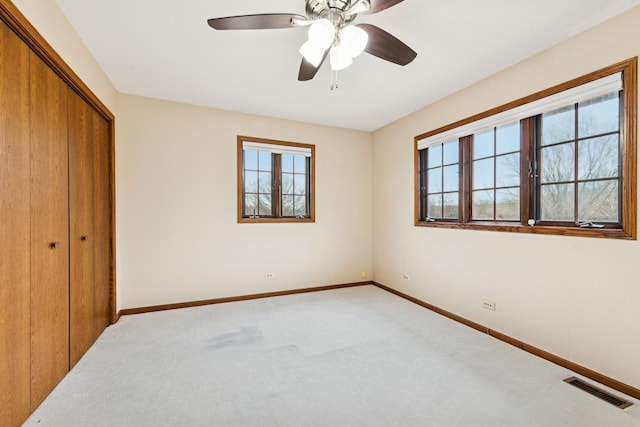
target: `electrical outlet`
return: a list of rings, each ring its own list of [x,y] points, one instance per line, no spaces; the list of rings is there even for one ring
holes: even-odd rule
[[[367,277],[367,273],[365,269],[362,269],[361,272],[361,278],[363,278],[363,279]]]
[[[489,310],[496,311],[496,303],[493,301],[484,299],[482,303],[482,307]]]
[[[405,272],[402,276],[404,280],[410,280],[410,275],[406,273]]]
[[[271,279],[275,277],[275,274],[273,273],[266,273],[265,277],[268,279]]]

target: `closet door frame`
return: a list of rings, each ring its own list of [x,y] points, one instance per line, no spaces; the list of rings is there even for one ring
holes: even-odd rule
[[[24,41],[26,45],[74,91],[108,123],[109,137],[109,176],[111,217],[110,232],[110,249],[109,311],[110,324],[115,323],[119,317],[116,309],[116,268],[115,261],[116,257],[115,208],[115,118],[112,112],[108,109],[52,47],[10,0],[0,0],[0,19]]]

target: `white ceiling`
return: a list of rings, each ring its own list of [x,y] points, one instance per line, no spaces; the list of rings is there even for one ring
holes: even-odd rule
[[[355,59],[352,66],[339,73],[340,88],[330,92],[330,74],[327,60],[312,82],[298,82],[297,75],[301,59],[298,50],[306,39],[306,30],[302,28],[238,31],[215,31],[207,25],[207,18],[260,13],[304,13],[305,0],[181,0],[56,0],[59,5],[119,92],[240,112],[341,127],[372,131],[436,101],[630,8],[640,4],[639,0],[408,0],[377,14],[357,17],[356,23],[365,22],[374,24],[393,34],[418,52],[417,58],[404,68],[365,54]]]

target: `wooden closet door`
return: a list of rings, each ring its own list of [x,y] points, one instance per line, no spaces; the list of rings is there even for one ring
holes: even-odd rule
[[[97,113],[93,111],[94,185],[94,204],[95,220],[94,229],[95,237],[94,241],[95,279],[95,339],[99,336],[110,323],[110,306],[111,254],[110,232],[111,228],[111,186],[110,163],[110,128],[108,122]]]
[[[68,88],[69,141],[69,209],[70,221],[69,225],[70,247],[70,360],[72,368],[93,343],[96,337],[95,316],[95,285],[94,262],[95,255],[94,244],[96,237],[94,230],[95,207],[94,200],[93,133],[93,118],[92,109],[73,91]]]
[[[0,425],[19,425],[28,417],[30,406],[30,249],[30,191],[29,88],[29,49],[4,23],[0,22]]]
[[[69,282],[68,193],[67,98],[67,86],[57,75],[34,54],[32,54],[30,71],[31,79],[30,97],[31,123],[31,410],[35,409],[58,383],[69,370]]]

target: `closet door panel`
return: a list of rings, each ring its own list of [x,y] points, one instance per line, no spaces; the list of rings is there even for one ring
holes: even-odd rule
[[[72,368],[95,340],[95,305],[94,242],[96,238],[94,231],[94,218],[95,214],[93,182],[94,178],[93,155],[93,117],[91,108],[72,90],[68,88],[69,140],[69,210],[70,220],[69,227],[70,249],[70,360]]]
[[[0,22],[0,252],[0,425],[19,425],[28,417],[30,406],[30,271],[30,206],[29,183],[30,176],[29,109],[29,59],[30,51],[22,42],[4,23]]]
[[[109,324],[110,316],[110,285],[111,247],[110,242],[111,210],[110,149],[109,136],[110,132],[108,122],[93,110],[94,183],[95,239],[94,238],[95,260],[95,338],[99,336]]]
[[[69,370],[69,313],[68,168],[67,133],[67,87],[61,79],[33,53],[30,71],[31,78],[30,99],[31,121],[31,410],[35,409]]]

